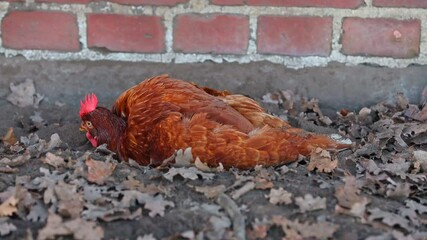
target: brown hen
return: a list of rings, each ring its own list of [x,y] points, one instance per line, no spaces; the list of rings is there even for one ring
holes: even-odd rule
[[[272,166],[296,161],[299,155],[308,155],[314,149],[318,147],[331,150],[350,147],[348,145],[338,143],[324,135],[317,135],[292,127],[286,122],[265,112],[258,103],[251,99],[241,95],[234,95],[208,88],[201,88],[194,84],[171,78],[166,75],[160,75],[146,80],[124,92],[116,101],[111,111],[105,108],[97,107],[98,100],[94,94],[88,95],[81,105],[80,114],[82,121],[80,129],[87,132],[86,136],[94,147],[104,144],[111,150],[117,153],[122,160],[133,159],[142,165],[159,165],[178,150],[191,147],[193,157],[199,159],[210,166],[217,166],[221,163],[225,168],[236,167],[242,169],[249,169],[257,165]]]

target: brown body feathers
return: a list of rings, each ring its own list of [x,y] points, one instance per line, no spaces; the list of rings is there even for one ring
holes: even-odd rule
[[[314,148],[335,149],[345,148],[349,145],[340,144],[334,141],[327,136],[317,135],[292,127],[284,121],[267,113],[253,100],[241,95],[236,95],[207,88],[202,88],[187,82],[170,78],[166,75],[161,75],[144,81],[124,92],[116,101],[113,108],[111,120],[97,120],[97,110],[82,117],[82,128],[87,131],[90,136],[98,141],[97,145],[107,143],[110,150],[117,152],[124,161],[131,158],[143,165],[152,164],[156,165],[161,164],[163,160],[171,156],[176,150],[191,147],[194,158],[198,158],[210,166],[216,166],[222,163],[225,168],[234,167],[245,169],[252,168],[257,165],[271,166],[295,161],[299,154],[308,155]],[[100,134],[108,135],[110,139],[100,141]],[[108,128],[117,123],[117,129],[103,129]],[[90,129],[87,125],[94,126]]]

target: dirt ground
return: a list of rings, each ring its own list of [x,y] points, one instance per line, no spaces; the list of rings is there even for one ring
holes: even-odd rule
[[[384,94],[376,96],[356,102],[340,99],[343,93],[331,86],[329,95],[309,88],[310,82],[301,87],[255,82],[266,73],[280,67],[263,63],[221,66],[210,63],[184,66],[143,64],[70,62],[27,62],[18,58],[2,60],[0,68],[0,136],[4,136],[0,144],[0,239],[261,239],[427,239],[427,91],[418,80],[417,69],[400,74],[400,80],[413,76],[415,85],[401,90],[406,94]],[[353,141],[353,149],[330,154],[321,150],[293,164],[271,168],[258,167],[250,171],[211,169],[199,165],[171,166],[160,170],[116,161],[113,155],[103,148],[93,149],[79,129],[78,102],[85,93],[94,92],[98,94],[102,105],[109,106],[122,91],[148,76],[168,72],[169,68],[172,75],[210,86],[249,94],[258,100],[270,111],[287,119],[294,125],[313,132],[329,134],[337,133]],[[314,75],[320,70],[286,73],[293,79]],[[214,81],[219,78],[223,79],[228,73],[230,81]],[[335,67],[323,69],[330,73]],[[339,68],[333,75],[346,70]],[[337,91],[336,101],[331,97]],[[13,127],[13,134],[6,134]],[[189,156],[183,153],[181,160]],[[310,97],[319,97],[318,102]]]

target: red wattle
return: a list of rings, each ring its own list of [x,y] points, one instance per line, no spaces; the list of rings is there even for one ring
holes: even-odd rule
[[[97,141],[94,137],[93,139],[92,135],[88,132],[87,131],[86,136],[92,145],[93,147],[97,147],[98,143],[97,145]]]

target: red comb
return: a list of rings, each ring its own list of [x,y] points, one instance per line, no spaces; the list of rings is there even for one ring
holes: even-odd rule
[[[93,93],[86,95],[85,100],[80,102],[80,111],[79,113],[81,118],[84,115],[89,113],[96,109],[98,102],[98,100],[95,94]]]

